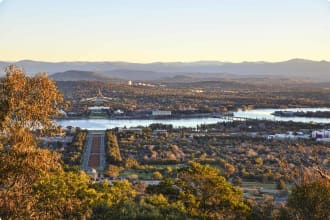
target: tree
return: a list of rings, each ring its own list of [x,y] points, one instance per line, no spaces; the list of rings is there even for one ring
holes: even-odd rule
[[[44,149],[35,149],[33,144],[28,138],[30,134],[26,133],[26,139],[28,140],[3,148],[0,153],[0,217],[7,219],[29,219],[38,214],[38,210],[34,209],[35,199],[32,194],[32,185],[43,177],[48,175],[52,172],[57,171],[61,169],[60,162],[60,156],[54,153]]]
[[[39,210],[38,217],[42,219],[83,219],[91,215],[92,211],[91,207],[97,197],[97,194],[95,190],[90,188],[88,184],[89,182],[89,177],[84,173],[62,172],[62,171],[41,179],[33,186],[33,191],[32,193],[36,201],[35,208]]]
[[[140,166],[137,160],[136,160],[132,158],[128,158],[125,160],[125,164],[124,165],[126,169],[133,169],[131,168],[135,169],[138,169]]]
[[[115,178],[118,177],[121,170],[122,169],[118,166],[114,165],[109,165],[106,170],[105,173],[107,176]]]
[[[126,216],[130,209],[126,209],[128,204],[132,204],[134,199],[136,195],[136,192],[128,181],[114,181],[111,186],[108,182],[98,183],[91,186],[97,191],[98,195],[97,199],[93,207],[93,214],[91,219],[120,219],[120,216]]]
[[[1,140],[0,153],[0,216],[7,219],[26,219],[37,218],[39,210],[35,208],[36,199],[32,196],[32,186],[42,178],[61,170],[60,158],[58,154],[42,149],[36,149],[37,142],[32,132],[39,130],[43,132],[52,132],[56,127],[50,117],[57,115],[60,108],[64,105],[63,98],[57,89],[54,82],[48,79],[45,74],[39,74],[33,77],[25,76],[23,70],[11,65],[6,70],[6,76],[1,83],[0,94],[0,136]]]
[[[84,148],[84,145],[86,141],[88,132],[87,130],[78,130],[75,135],[73,140],[67,148],[66,148],[62,158],[65,164],[72,166],[78,166],[81,164],[82,156]]]
[[[236,169],[235,168],[232,164],[228,163],[226,163],[224,167],[225,168],[225,172],[227,176],[230,176],[235,173]]]
[[[122,158],[120,152],[119,146],[118,143],[117,138],[111,131],[107,131],[106,134],[106,154],[107,162],[111,164],[118,165],[122,162]]]
[[[157,185],[149,185],[146,190],[147,193],[150,194],[162,194],[167,197],[168,200],[172,202],[175,201],[179,200],[179,191],[178,187],[175,186],[175,183],[173,179],[169,178],[165,178]]]
[[[187,219],[186,215],[186,211],[184,206],[181,201],[179,201],[171,203],[168,201],[166,197],[161,194],[154,194],[145,198],[144,203],[145,205],[149,205],[150,206],[154,209],[158,209],[159,212],[161,216],[161,219]]]
[[[239,176],[235,176],[235,178],[234,176],[232,181],[233,185],[237,186],[241,186],[243,181],[242,180]]]
[[[244,202],[241,190],[235,187],[226,181],[224,177],[220,176],[218,170],[207,165],[202,165],[198,163],[192,162],[186,167],[178,170],[177,177],[175,181],[171,179],[167,178],[160,182],[160,184],[155,186],[148,186],[146,192],[149,194],[163,194],[171,203],[179,202],[184,205],[184,207],[190,217],[194,219],[232,219],[239,218],[244,219],[249,213],[250,209],[247,203]]]
[[[288,201],[288,206],[291,210],[294,215],[299,219],[306,220],[330,220],[330,182],[326,179],[317,179],[310,181],[305,181],[294,186],[292,192],[289,196]]]
[[[263,159],[261,157],[257,157],[255,160],[255,164],[260,165],[264,164],[263,163]]]
[[[65,106],[62,95],[58,90],[54,82],[50,80],[44,72],[32,77],[25,76],[23,70],[13,65],[6,68],[6,76],[1,85],[1,95],[0,104],[1,108],[0,117],[0,128],[6,131],[8,135],[12,134],[17,128],[29,128],[32,130],[50,131],[56,128],[54,122],[50,120],[52,117],[60,114],[59,110]]]
[[[280,179],[277,183],[276,188],[279,190],[283,190],[287,188],[286,185],[285,181],[282,179]]]
[[[160,180],[164,177],[162,175],[159,171],[155,171],[154,173],[153,171],[152,178],[155,179]]]
[[[160,195],[152,195],[141,198],[139,201],[128,200],[124,202],[119,203],[115,205],[107,205],[106,203],[102,203],[95,207],[92,217],[90,219],[100,220],[101,219],[107,220],[134,219],[167,220],[172,220],[187,219],[184,207],[182,203],[178,202],[170,203],[163,195],[159,194]]]
[[[167,166],[165,170],[166,170],[167,175],[169,175],[173,173],[173,168],[169,166]]]
[[[248,205],[243,200],[241,189],[235,187],[226,181],[224,177],[220,176],[218,170],[207,165],[202,165],[198,163],[191,162],[188,167],[180,169],[178,172],[178,180],[176,181],[176,185],[180,190],[180,199],[186,207],[187,211],[192,217],[216,219],[233,219],[239,217],[242,219],[249,213],[250,209]]]

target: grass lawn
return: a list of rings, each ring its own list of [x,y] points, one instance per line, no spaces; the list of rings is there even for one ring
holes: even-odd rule
[[[246,187],[250,188],[255,187],[262,187],[263,189],[276,190],[276,183],[269,183],[253,182],[243,181],[242,186],[242,187]]]
[[[120,175],[118,176],[127,177],[131,175],[136,174],[139,178],[141,180],[149,180],[153,178],[151,178],[152,176],[152,172],[145,171],[135,170],[130,170],[128,171],[127,170],[120,172]]]

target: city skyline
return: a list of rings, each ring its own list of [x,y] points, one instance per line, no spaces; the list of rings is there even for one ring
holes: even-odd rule
[[[65,61],[123,61],[139,63],[162,62],[189,62],[206,60],[238,62],[249,61],[266,61],[275,62],[298,58],[314,60],[330,60],[330,3],[326,0],[293,0],[289,2],[282,0],[270,0],[266,2],[258,0],[223,0],[219,1],[211,0],[153,1],[147,0],[135,1],[125,0],[120,2],[100,0],[92,2],[84,0],[80,1],[75,0],[69,1],[50,1],[32,0],[28,1],[12,0],[1,0],[0,5],[0,25],[2,32],[0,39],[0,60],[7,61],[32,60],[56,62]]]

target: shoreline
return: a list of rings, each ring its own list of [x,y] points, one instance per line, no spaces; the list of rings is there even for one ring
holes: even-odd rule
[[[72,117],[67,116],[69,117],[54,118],[54,120],[58,121],[69,120],[96,120],[100,119],[105,120],[171,120],[190,119],[211,118],[226,118],[235,116],[233,115],[226,115],[214,113],[204,113],[202,114],[186,115],[182,115],[162,116],[129,116],[101,117],[90,117],[86,116]]]

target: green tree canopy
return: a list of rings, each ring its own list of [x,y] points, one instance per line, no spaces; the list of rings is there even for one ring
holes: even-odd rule
[[[147,192],[153,194],[162,194],[167,197],[170,202],[179,202],[183,204],[187,213],[191,218],[204,219],[233,219],[238,218],[243,219],[250,213],[250,206],[244,201],[242,191],[238,188],[230,184],[224,177],[220,175],[219,170],[213,168],[208,165],[202,165],[192,161],[188,166],[178,170],[176,181],[169,179],[165,179],[156,186],[150,186],[147,188]]]
[[[215,219],[234,219],[238,217],[242,219],[249,213],[250,209],[248,205],[243,200],[243,195],[241,190],[227,182],[225,178],[219,174],[219,170],[213,168],[208,165],[202,165],[198,163],[190,162],[189,166],[178,171],[178,179],[176,182],[176,186],[180,188],[180,200],[184,203],[188,213],[193,217]]]
[[[40,179],[38,182],[34,184],[32,193],[36,201],[34,206],[39,211],[37,216],[41,219],[84,219],[91,215],[92,211],[91,207],[97,198],[97,192],[93,189],[89,187],[89,178],[84,172],[77,173],[61,171]]]
[[[118,165],[122,162],[122,158],[121,156],[119,147],[116,135],[114,135],[112,131],[107,131],[106,134],[106,158],[108,163],[111,164]]]

